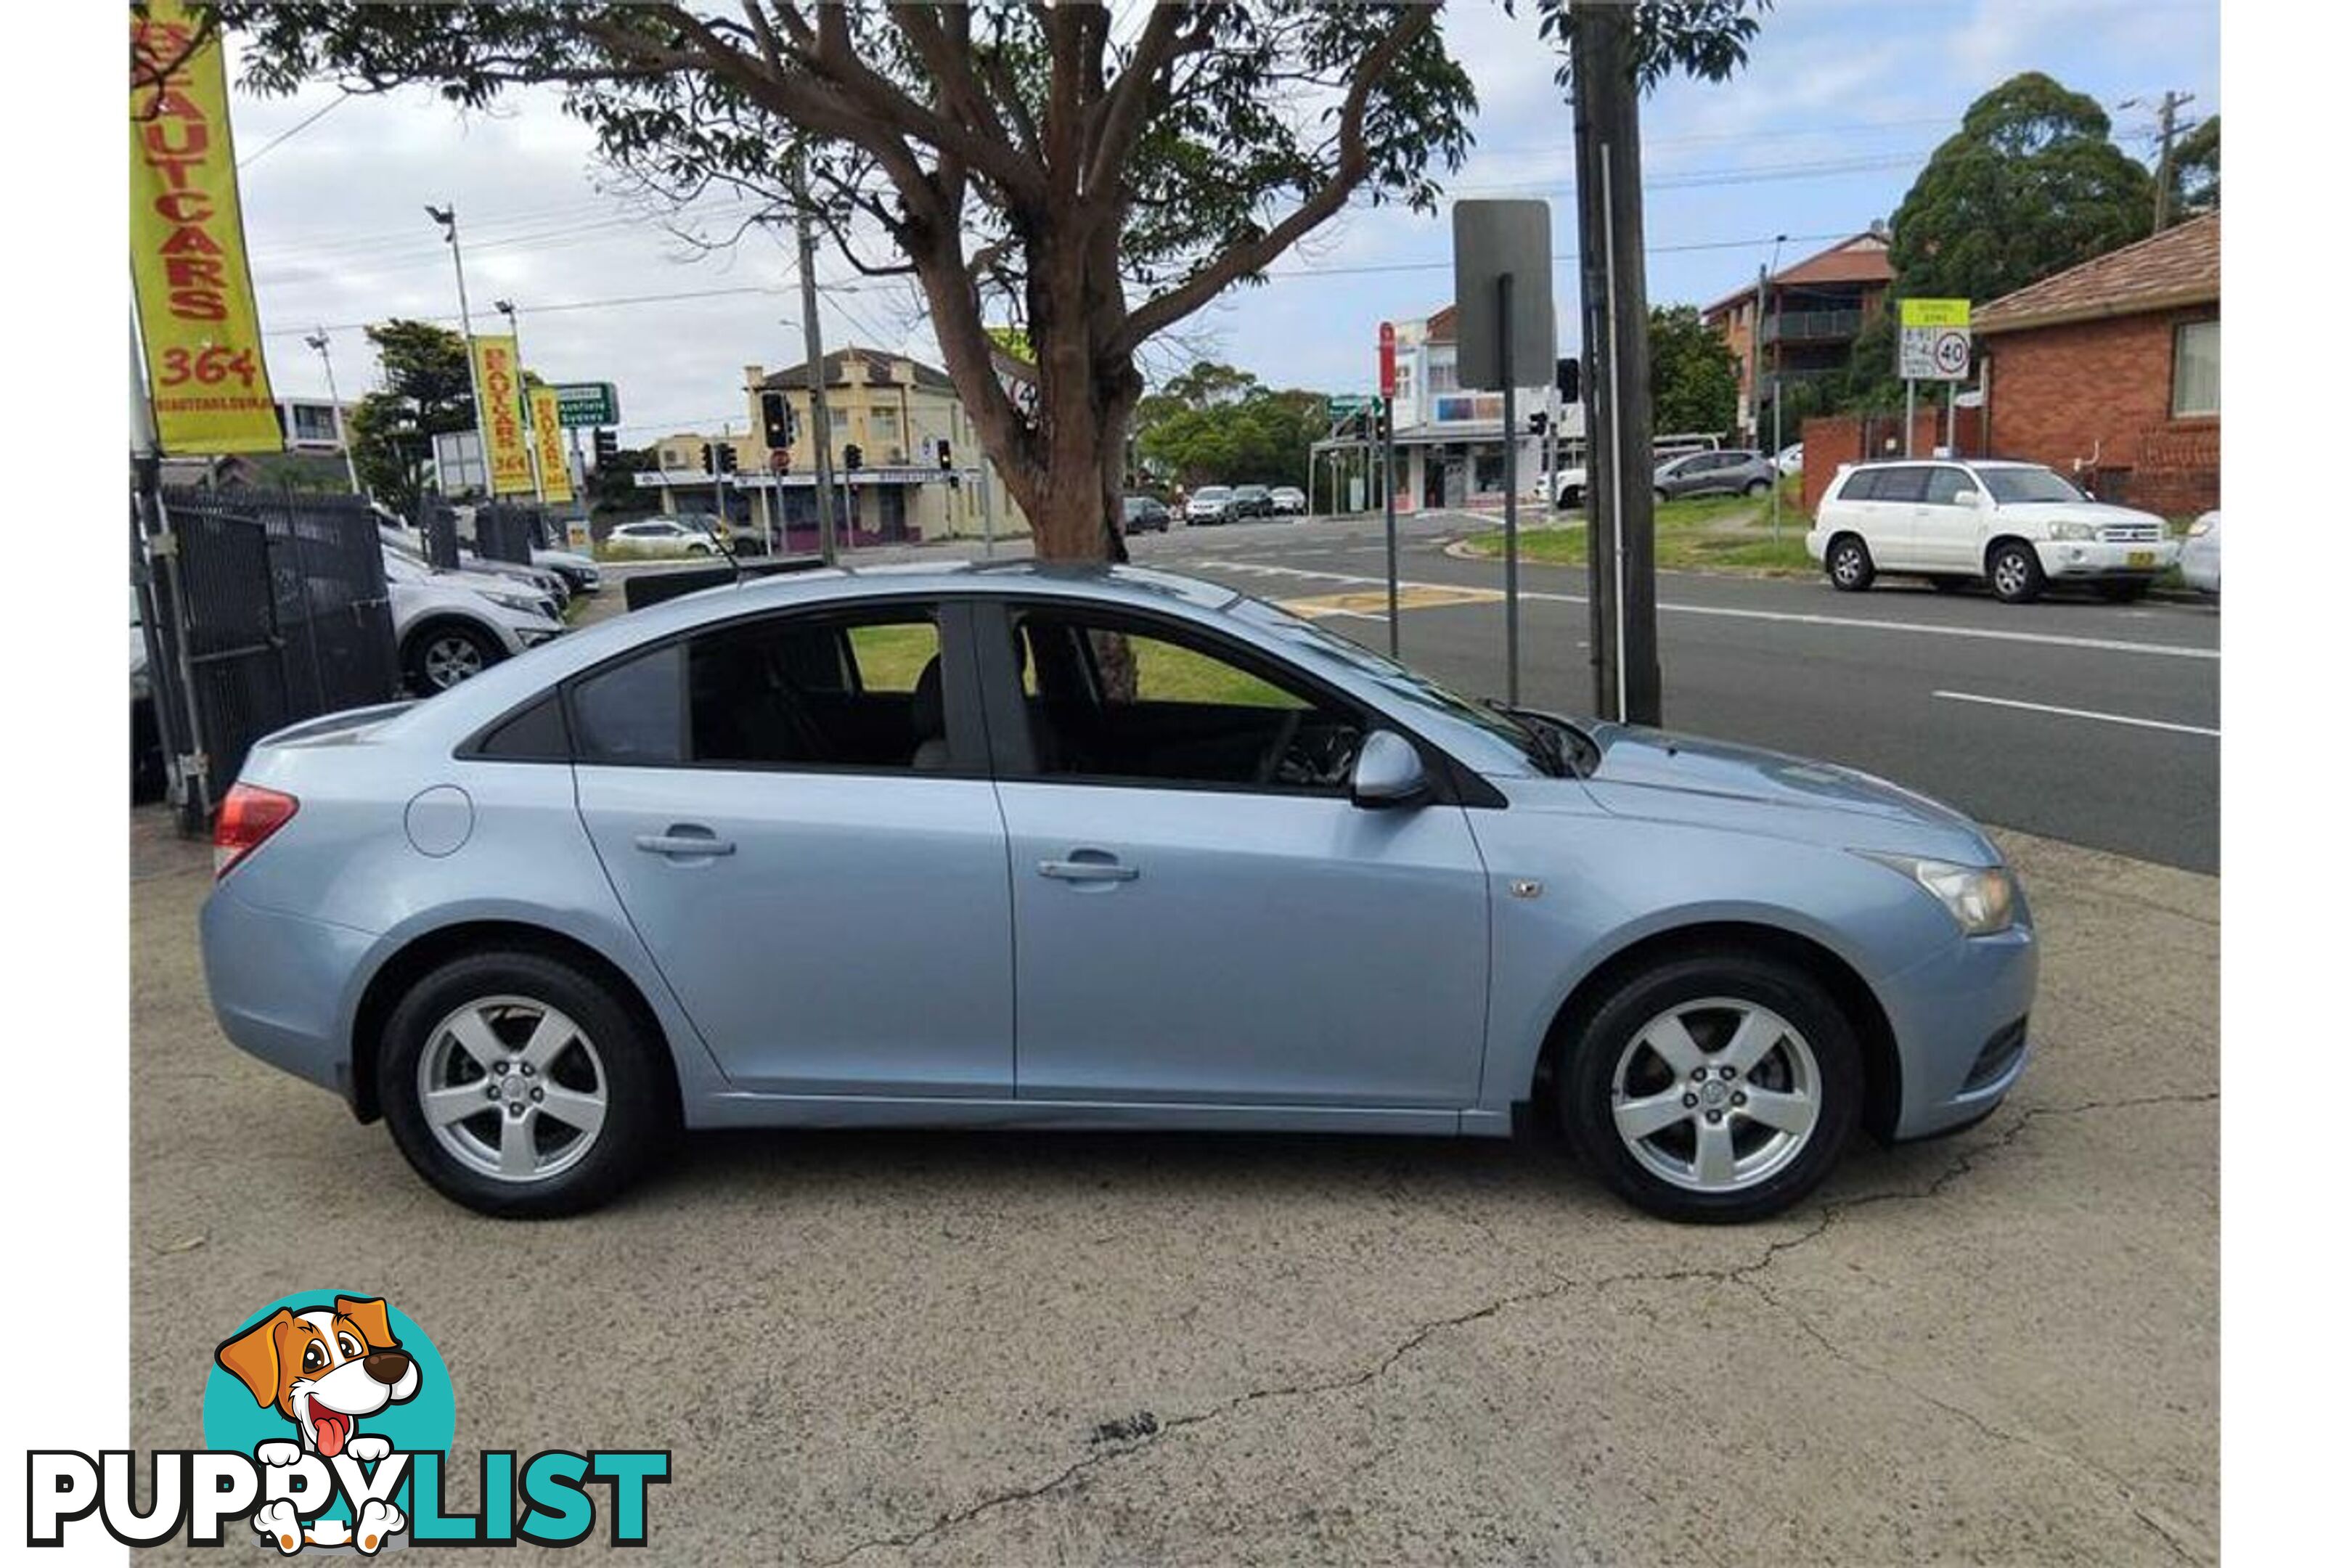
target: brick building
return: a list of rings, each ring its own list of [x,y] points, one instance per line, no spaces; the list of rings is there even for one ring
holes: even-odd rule
[[[1973,323],[1983,369],[1985,441],[1998,456],[2042,461],[2092,486],[2102,497],[2171,516],[2192,513],[2220,505],[2220,216],[2215,212],[2095,258],[1979,308]]]
[[[1884,311],[1893,279],[1888,235],[1875,226],[1771,274],[1761,289],[1748,285],[1705,308],[1701,320],[1721,334],[1737,364],[1740,383],[1737,423],[1759,446],[1769,437],[1771,388],[1822,377],[1849,368],[1855,339]]]

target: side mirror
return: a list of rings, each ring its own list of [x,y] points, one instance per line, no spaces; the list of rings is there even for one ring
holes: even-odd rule
[[[1429,781],[1419,752],[1411,742],[1393,731],[1382,730],[1369,733],[1359,752],[1349,782],[1353,804],[1369,809],[1412,804],[1429,792]]]

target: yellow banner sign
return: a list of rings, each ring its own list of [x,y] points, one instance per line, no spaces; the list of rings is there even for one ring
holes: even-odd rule
[[[477,393],[482,403],[482,425],[485,435],[491,495],[532,494],[534,486],[531,459],[524,426],[523,385],[514,336],[477,336],[472,342]]]
[[[1968,328],[1970,323],[1970,301],[1963,299],[1904,299],[1899,301],[1899,325],[1906,328]]]
[[[532,441],[538,458],[541,497],[550,503],[569,504],[573,499],[564,447],[558,395],[552,385],[533,385],[529,395]]]
[[[267,370],[246,252],[220,39],[215,30],[197,47],[201,18],[178,0],[152,0],[144,12],[131,11],[132,67],[130,85],[131,242],[134,290],[160,445],[166,453],[279,452],[285,444]]]

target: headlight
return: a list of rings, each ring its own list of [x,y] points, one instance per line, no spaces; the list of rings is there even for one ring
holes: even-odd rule
[[[2057,521],[2049,525],[2049,536],[2055,542],[2090,542],[2097,537],[2096,525],[2077,521]]]
[[[494,591],[486,591],[485,595],[494,603],[510,610],[531,614],[542,614],[543,601],[529,594]]]
[[[1968,936],[1988,935],[2009,929],[2013,921],[2014,882],[2007,867],[1972,867],[1927,858],[1867,851],[1855,851],[1910,879],[1943,905]]]
[[[2192,522],[2187,531],[2187,536],[2190,538],[2200,538],[2212,531],[2213,521],[2210,514],[2205,516],[2200,516]]]

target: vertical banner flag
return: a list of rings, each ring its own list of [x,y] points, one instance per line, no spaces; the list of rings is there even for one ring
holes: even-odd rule
[[[144,11],[131,12],[132,65],[130,86],[131,239],[133,283],[160,445],[165,452],[209,454],[283,450],[284,441],[267,371],[246,252],[220,37],[216,30],[196,48],[202,18],[179,0],[152,0]]]
[[[477,384],[483,405],[481,421],[486,436],[490,489],[492,496],[534,493],[531,461],[523,424],[523,387],[514,336],[478,336],[472,340]]]
[[[558,393],[552,385],[541,384],[532,387],[529,395],[530,416],[530,437],[538,455],[541,490],[545,501],[567,505],[574,500],[563,441]]]

